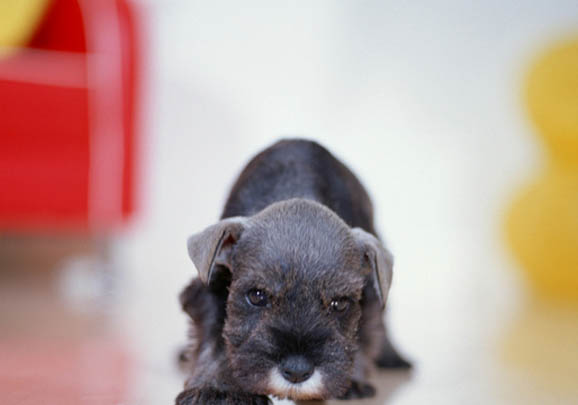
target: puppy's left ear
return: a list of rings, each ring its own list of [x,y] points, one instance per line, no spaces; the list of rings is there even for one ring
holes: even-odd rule
[[[393,260],[393,256],[380,240],[373,235],[360,228],[353,228],[352,233],[361,247],[364,251],[365,258],[369,264],[371,271],[371,279],[375,290],[380,300],[382,307],[384,307],[387,299],[392,280]]]
[[[234,245],[239,239],[248,223],[248,219],[244,217],[233,217],[224,219],[200,232],[191,236],[187,242],[189,255],[198,271],[199,278],[207,285],[211,283],[214,268],[218,265],[223,266],[231,270],[231,256]]]

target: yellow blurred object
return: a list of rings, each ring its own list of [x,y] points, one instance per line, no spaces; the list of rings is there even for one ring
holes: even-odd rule
[[[0,49],[0,55],[11,50],[25,45],[30,39],[38,25],[50,1],[51,0],[0,0]]]
[[[548,154],[548,163],[541,177],[519,194],[509,212],[506,223],[507,233],[510,244],[536,290],[541,295],[557,300],[578,301],[578,39],[557,44],[540,57],[531,70],[528,77],[525,97],[530,115],[544,141]]]

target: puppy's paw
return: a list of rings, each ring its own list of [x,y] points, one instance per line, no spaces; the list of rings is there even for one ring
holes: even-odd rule
[[[249,394],[248,393],[220,391],[212,388],[203,388],[199,389],[193,389],[182,391],[176,399],[176,405],[270,405],[271,403],[266,396]]]
[[[378,368],[385,369],[409,369],[413,366],[409,361],[405,359],[394,350],[389,350],[381,353],[375,360],[375,364]]]
[[[376,392],[375,388],[371,385],[367,383],[359,381],[353,380],[348,390],[341,396],[337,399],[357,399],[373,397]]]

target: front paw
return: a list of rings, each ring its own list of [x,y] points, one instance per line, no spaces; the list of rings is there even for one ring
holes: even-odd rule
[[[266,396],[250,394],[249,393],[221,391],[211,388],[202,388],[200,389],[191,389],[181,392],[176,399],[176,405],[269,405],[271,404],[269,400]]]
[[[375,360],[375,364],[378,368],[383,369],[409,369],[413,366],[409,361],[405,359],[394,350],[388,350],[390,351],[385,351]]]
[[[353,380],[348,390],[342,395],[337,399],[357,399],[373,397],[375,394],[375,388],[371,385],[367,383]]]

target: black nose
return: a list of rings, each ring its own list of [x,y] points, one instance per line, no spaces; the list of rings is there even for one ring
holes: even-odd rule
[[[314,369],[314,365],[308,360],[302,356],[290,356],[283,360],[280,366],[281,373],[286,380],[292,383],[299,383],[305,381],[310,378],[313,373]]]

